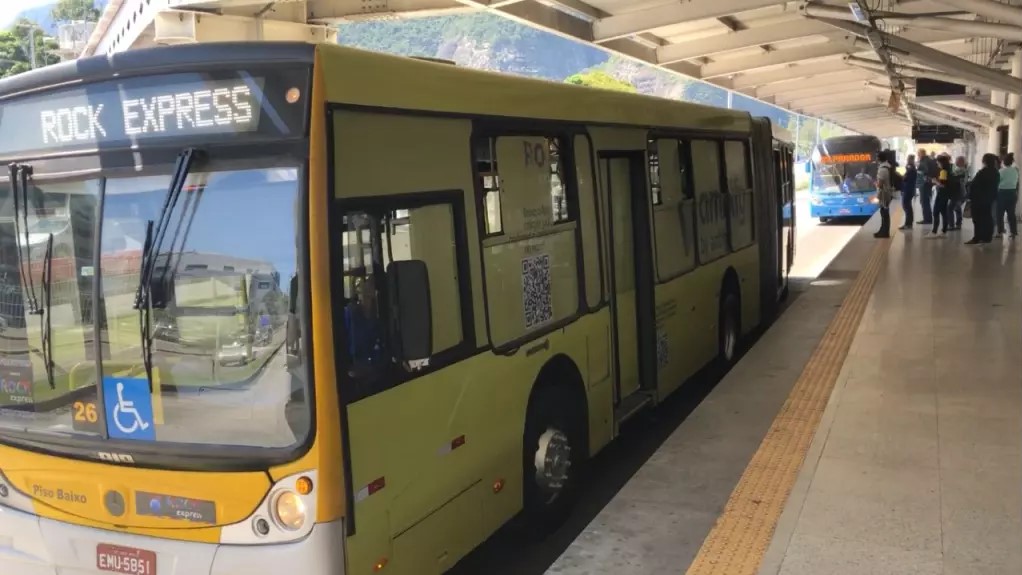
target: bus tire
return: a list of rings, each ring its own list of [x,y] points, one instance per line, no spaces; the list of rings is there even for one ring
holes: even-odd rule
[[[740,299],[733,286],[726,284],[722,292],[719,314],[719,327],[718,331],[719,359],[720,364],[726,368],[733,365],[738,355],[739,345],[741,338],[741,312]]]
[[[831,217],[821,216],[819,219],[820,223],[825,224],[831,221]]]
[[[550,385],[537,388],[530,400],[524,430],[523,457],[523,514],[525,533],[530,539],[541,540],[561,526],[567,519],[577,498],[579,478],[585,453],[583,419],[576,399],[565,385]]]

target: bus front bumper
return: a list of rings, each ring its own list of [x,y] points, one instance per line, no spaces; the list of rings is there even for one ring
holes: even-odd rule
[[[72,573],[76,575],[109,575],[123,571],[99,570],[99,545],[112,545],[127,549],[139,549],[153,552],[156,558],[155,571],[150,573],[138,571],[136,575],[277,575],[291,573],[305,575],[341,575],[345,571],[343,552],[344,530],[342,521],[316,525],[307,537],[294,543],[270,545],[218,545],[154,538],[84,527],[56,521],[0,506],[0,575],[54,575]]]
[[[810,209],[810,217],[816,218],[823,217],[837,218],[838,217],[863,217],[872,216],[879,208],[878,204],[868,202],[860,204],[830,205],[823,205],[811,204]]]

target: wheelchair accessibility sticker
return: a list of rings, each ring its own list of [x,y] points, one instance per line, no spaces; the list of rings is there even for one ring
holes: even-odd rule
[[[155,434],[152,399],[148,379],[103,377],[103,387],[107,429],[110,437],[119,439],[142,440],[152,441],[156,439]]]

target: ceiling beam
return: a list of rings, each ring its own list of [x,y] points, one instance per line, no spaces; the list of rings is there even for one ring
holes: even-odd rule
[[[775,98],[775,103],[781,106],[799,109],[816,105],[860,101],[864,100],[873,101],[876,99],[876,95],[872,90],[868,90],[864,87],[855,88],[851,87],[848,91],[843,91],[838,94],[817,95],[808,97],[780,97]]]
[[[874,11],[874,17],[886,23],[911,28],[921,28],[963,33],[976,37],[1007,39],[1013,41],[1022,40],[1022,28],[1014,25],[954,18],[929,14],[886,12]],[[808,16],[830,18],[853,21],[855,17],[848,8],[811,2],[803,5],[800,10]]]
[[[665,45],[657,50],[657,59],[660,64],[697,58],[789,40],[799,39],[819,34],[832,33],[832,28],[824,23],[801,19],[800,21],[780,23],[678,43]]]
[[[1022,8],[992,0],[938,0],[940,3],[971,12],[990,19],[1010,23],[1018,26],[1022,26]]]
[[[679,23],[730,16],[741,12],[777,5],[779,0],[692,0],[684,3],[680,2],[643,9],[603,18],[594,23],[594,40],[600,42],[620,38]]]
[[[849,37],[837,37],[828,42],[801,47],[773,51],[767,55],[760,55],[723,59],[701,66],[701,78],[712,78],[732,75],[752,70],[799,62],[838,56],[859,50],[869,45],[863,41]]]
[[[842,102],[828,103],[823,103],[802,108],[804,110],[811,110],[817,113],[831,113],[867,109],[879,108],[881,104],[880,98],[875,98],[871,101]]]
[[[912,31],[897,36],[884,32],[873,32],[881,38],[889,50],[893,50],[904,58],[920,64],[927,65],[952,75],[967,79],[973,84],[1014,93],[1022,93],[1022,83],[1001,72],[996,71],[983,66],[924,45],[914,38],[908,38]],[[817,18],[841,30],[865,37],[870,28],[858,23],[828,18]]]
[[[822,81],[812,78],[798,78],[766,85],[752,90],[755,97],[762,98],[778,96],[797,95],[829,94],[835,91],[835,85],[842,85],[848,83],[864,82],[879,75],[871,70],[848,69],[839,69],[832,73],[821,75]]]
[[[989,100],[982,100],[972,96],[962,96],[940,97],[939,102],[952,102],[953,105],[987,113],[994,116],[1003,117],[1010,119],[1015,117],[1015,111],[1008,108],[991,103]]]
[[[989,118],[978,114],[957,109],[951,106],[934,102],[924,100],[914,99],[912,103],[917,106],[958,119],[962,121],[981,126],[989,125]]]
[[[945,116],[945,115],[925,108],[921,106],[914,106],[914,111],[920,118],[938,125],[943,124],[950,125],[974,132],[978,132],[986,128],[986,126],[975,124],[961,120],[957,118]]]
[[[873,53],[863,31],[863,27],[856,23],[833,20],[838,23],[858,26],[848,30],[853,36],[834,36],[830,42],[789,49],[775,51],[766,56],[760,55],[736,58],[722,59],[716,62],[705,64],[701,67],[701,78],[711,78],[731,75],[745,71],[777,65],[811,60],[852,53]],[[921,46],[925,43],[942,43],[957,40],[956,34],[926,30],[909,30],[901,33],[898,39],[903,42],[908,42]],[[937,53],[937,50],[923,46]]]
[[[847,72],[848,68],[839,62],[829,61],[799,64],[771,70],[744,73],[734,78],[733,85],[735,89],[740,89],[767,85],[772,83],[785,82],[796,79],[815,78],[819,79],[820,76]]]
[[[873,118],[904,118],[901,116],[894,116],[885,107],[881,107],[878,103],[873,105],[863,106],[856,108],[841,110],[833,110],[821,112],[827,114],[832,117],[839,118],[862,118],[866,117]]]

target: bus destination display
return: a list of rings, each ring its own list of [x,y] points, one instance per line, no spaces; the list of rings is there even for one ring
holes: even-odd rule
[[[162,138],[201,137],[228,137],[255,133],[286,137],[301,129],[289,125],[296,116],[293,110],[273,110],[280,105],[265,96],[266,78],[247,75],[226,79],[208,79],[199,74],[173,74],[112,81],[25,97],[10,103],[0,105],[0,155],[7,156],[17,152],[52,151],[122,147]]]
[[[252,101],[252,89],[246,85],[235,86],[125,99],[113,104],[120,109],[104,115],[107,104],[103,103],[39,110],[43,143],[47,146],[58,146],[78,141],[96,141],[107,138],[121,126],[110,126],[111,122],[123,123],[123,133],[132,136],[173,132],[186,133],[205,128],[224,127],[236,131],[249,131],[255,125]]]
[[[820,162],[824,164],[862,163],[868,163],[873,161],[873,154],[866,152],[860,153],[845,153],[831,154],[822,156]]]

